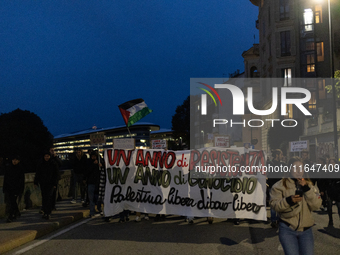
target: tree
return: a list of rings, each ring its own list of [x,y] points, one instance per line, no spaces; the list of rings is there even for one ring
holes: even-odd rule
[[[173,134],[174,138],[182,142],[180,142],[179,146],[174,146],[177,147],[173,149],[182,149],[184,143],[189,149],[190,145],[190,96],[188,96],[184,101],[182,105],[177,106],[175,115],[172,116],[172,126]]]
[[[337,99],[340,99],[340,70],[336,70],[338,71],[335,71],[334,78],[336,94]],[[327,91],[327,93],[332,93],[332,85],[328,85],[325,87]]]
[[[29,111],[18,109],[14,110],[14,111],[0,115],[0,154],[6,157],[10,157],[15,154],[17,154],[21,157],[21,161],[26,168],[26,172],[34,172],[36,167],[37,161],[42,157],[42,153],[53,145],[53,137],[46,127],[44,125],[41,119],[35,114]]]

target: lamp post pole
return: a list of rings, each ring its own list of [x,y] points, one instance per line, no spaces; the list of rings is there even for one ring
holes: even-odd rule
[[[331,81],[333,96],[333,120],[334,140],[334,156],[338,161],[338,144],[337,125],[337,98],[335,86],[334,77],[334,70],[333,51],[332,31],[331,8],[331,5],[330,0],[328,0],[328,9],[329,29],[329,39],[330,59]]]

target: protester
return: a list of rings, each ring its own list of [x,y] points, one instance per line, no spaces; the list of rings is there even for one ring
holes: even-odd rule
[[[49,151],[51,155],[51,160],[55,162],[58,168],[58,182],[61,178],[61,176],[59,170],[62,164],[61,160],[59,158],[56,154],[53,147],[51,147]],[[58,184],[56,189],[54,189],[52,197],[52,210],[57,210],[56,207],[56,203],[57,193],[59,198],[60,197],[61,197],[59,193]]]
[[[283,157],[283,152],[279,149],[274,149],[276,150],[272,150],[272,157],[273,157],[272,161],[268,162],[268,166],[274,167],[279,166],[277,167],[286,166],[286,165],[283,161],[282,163]],[[278,226],[278,217],[276,212],[272,207],[271,209],[271,224],[272,228],[277,228]],[[269,193],[275,183],[282,179],[280,178],[275,178],[275,176],[271,176],[269,173],[268,177],[267,182]]]
[[[104,200],[105,196],[106,178],[106,173],[105,168],[101,168],[100,175],[99,187],[98,202],[100,204],[102,204]],[[112,219],[112,217],[103,215],[105,216],[104,217],[105,222],[110,222]],[[105,165],[104,163],[103,165]]]
[[[95,206],[98,200],[99,187],[100,177],[100,169],[102,165],[98,160],[98,156],[96,152],[92,152],[91,155],[90,161],[88,164],[88,169],[85,175],[86,177],[86,182],[88,189],[88,193],[90,209],[90,217],[99,216],[100,214],[101,208],[99,208],[99,212],[97,213],[95,209]]]
[[[301,159],[302,159],[304,164],[309,166],[310,168],[312,164],[312,162],[309,158],[309,151],[305,150],[304,149],[301,153]]]
[[[319,179],[317,179],[317,184],[320,191],[322,202],[322,207],[320,208],[322,211],[327,210],[328,206],[327,198],[327,194],[326,189],[327,189],[329,184],[330,184],[330,180],[329,179],[321,178]],[[324,169],[324,167],[326,164],[326,159],[321,157],[317,159],[317,166],[316,164],[315,168]]]
[[[335,201],[335,205],[337,206],[338,210],[339,220],[340,218],[340,179],[339,178],[335,179],[327,179],[325,191],[325,196],[327,200],[327,211],[329,219],[328,227],[333,227],[334,223],[333,222],[333,209],[332,211],[333,205],[333,201]],[[335,166],[339,167],[339,162],[334,158],[330,158],[329,161],[328,169],[334,171],[336,170]]]
[[[55,161],[51,160],[51,156],[49,152],[45,152],[42,160],[38,164],[35,177],[34,184],[40,186],[42,198],[43,218],[50,219],[50,215],[52,210],[53,195],[58,183],[58,167]]]
[[[70,203],[76,203],[76,202],[78,195],[78,191],[80,188],[81,198],[81,203],[84,203],[85,195],[85,190],[86,188],[85,183],[84,174],[86,170],[87,157],[86,156],[81,149],[76,149],[76,154],[73,160],[73,164],[74,182],[73,198]]]
[[[314,244],[312,228],[314,224],[314,220],[312,216],[312,211],[319,209],[321,205],[321,200],[318,189],[309,179],[304,176],[304,171],[291,171],[289,178],[284,178],[275,184],[272,188],[270,194],[270,206],[279,214],[279,238],[285,254],[313,254],[314,248]],[[303,160],[297,157],[294,157],[289,160],[288,166],[292,169],[304,169]]]
[[[11,164],[5,170],[4,174],[3,191],[5,195],[6,199],[5,200],[8,207],[8,215],[7,222],[11,222],[21,215],[20,213],[17,202],[18,197],[22,194],[24,190],[25,180],[24,170],[20,162],[20,157],[17,155],[12,157]]]

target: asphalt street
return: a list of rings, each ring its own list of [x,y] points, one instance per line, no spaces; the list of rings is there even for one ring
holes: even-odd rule
[[[139,223],[134,222],[135,215],[130,215],[130,222],[120,223],[114,218],[110,223],[106,222],[100,217],[83,220],[42,238],[17,248],[5,254],[22,254],[31,255],[42,254],[46,255],[74,254],[168,254],[255,254],[284,254],[279,242],[276,229],[271,228],[270,223],[248,220],[242,220],[240,225],[234,225],[233,221],[225,219],[215,219],[213,224],[209,224],[205,218],[195,219],[194,224],[188,224],[181,216],[167,216],[165,221],[154,221],[154,215],[150,215],[150,220],[143,220]],[[339,254],[340,250],[340,223],[338,215],[334,213],[335,228],[327,228],[328,217],[325,212],[319,211],[314,213],[316,223],[313,229],[315,241],[315,253],[324,255]],[[334,206],[334,212],[338,210]]]

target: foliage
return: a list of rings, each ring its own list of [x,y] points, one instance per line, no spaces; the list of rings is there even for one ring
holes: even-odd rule
[[[175,115],[172,116],[172,126],[173,134],[174,138],[182,141],[182,143],[174,149],[182,149],[184,143],[189,149],[190,145],[190,96],[188,96],[184,101],[182,105],[177,106]]]
[[[336,70],[334,75],[334,79],[336,83],[335,84],[336,95],[339,100],[340,98],[340,70]],[[326,88],[327,93],[332,93],[332,85],[328,85],[324,88]]]
[[[289,144],[290,141],[295,141],[299,140],[299,136],[302,135],[302,125],[299,120],[297,120],[298,124],[294,127],[284,127],[276,122],[273,127],[271,127],[268,131],[268,143],[271,149],[281,149],[284,153],[287,151]],[[287,123],[284,124],[287,125]]]
[[[36,167],[37,161],[41,158],[43,152],[53,145],[53,137],[46,127],[44,125],[41,119],[35,114],[29,111],[18,109],[14,110],[14,111],[0,115],[0,155],[8,158],[15,154],[21,156],[21,161],[25,167],[27,172],[34,172]]]

